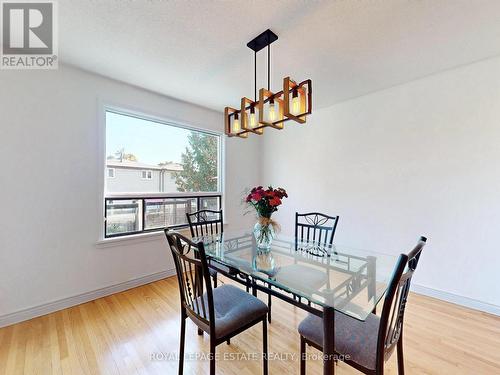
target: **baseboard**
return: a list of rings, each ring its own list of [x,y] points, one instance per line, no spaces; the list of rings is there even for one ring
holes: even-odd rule
[[[412,292],[435,298],[456,304],[461,306],[500,316],[500,306],[495,305],[484,302],[467,297],[462,296],[440,290],[435,289],[416,284],[412,284],[411,288]]]
[[[66,298],[1,316],[0,317],[0,328],[41,316],[103,297],[166,278],[175,275],[175,269],[168,270],[145,276],[85,293]],[[500,316],[500,306],[495,305],[440,290],[435,289],[416,284],[412,284],[412,292],[435,298],[473,309]]]
[[[175,269],[172,269],[160,272],[102,288],[92,291],[58,300],[12,313],[0,316],[0,328],[34,318],[77,305],[120,292],[156,281],[175,275]]]

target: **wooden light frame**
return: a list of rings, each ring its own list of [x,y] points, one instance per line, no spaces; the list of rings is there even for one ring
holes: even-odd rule
[[[306,123],[306,114],[311,114],[312,110],[312,83],[310,79],[304,81],[298,84],[289,77],[285,77],[283,81],[284,104],[284,114],[287,118],[292,119],[299,123]],[[299,95],[300,105],[300,110],[298,114],[292,114],[290,107],[290,100],[291,94],[295,89]]]
[[[298,84],[289,77],[283,78],[283,90],[276,93],[270,92],[270,45],[278,39],[277,35],[269,29],[268,29],[250,41],[247,45],[254,53],[254,101],[253,101],[244,96],[241,100],[241,106],[239,110],[230,107],[226,107],[224,112],[225,120],[225,134],[230,137],[235,136],[243,138],[247,138],[249,133],[262,135],[265,127],[271,127],[279,130],[283,129],[286,121],[293,120],[299,123],[306,123],[306,115],[312,114],[312,83],[310,79],[304,81]],[[259,89],[259,99],[257,102],[257,53],[267,46],[267,89],[263,88]],[[265,115],[265,110],[264,105],[272,100],[278,106],[278,110],[274,109],[278,114],[276,121],[269,119],[269,115]],[[240,126],[240,131],[236,132],[232,131],[231,116],[236,116],[241,115]],[[292,93],[292,104],[293,98],[298,96],[299,106],[298,113],[292,113],[290,102],[290,93]],[[255,110],[259,111],[255,126],[250,126],[250,116],[249,111],[255,114]]]
[[[260,126],[260,113],[259,118],[255,118],[257,122],[255,127],[251,127],[249,123],[249,117],[250,113],[249,112],[252,107],[256,110],[259,108],[259,102],[255,102],[244,96],[241,100],[241,108],[240,112],[241,116],[241,128],[243,131],[255,133],[255,134],[262,135],[264,126]]]
[[[232,132],[231,124],[231,116],[233,116],[240,113],[240,110],[235,109],[230,107],[225,107],[224,113],[225,129],[225,133],[228,137],[232,137],[236,136],[242,138],[247,138],[248,136],[248,132],[243,130],[237,133]]]
[[[259,89],[259,100],[256,102],[246,97],[241,98],[241,108],[237,109],[230,107],[226,107],[224,112],[225,122],[225,134],[231,137],[247,138],[249,133],[262,135],[264,127],[271,127],[275,129],[282,130],[286,121],[293,120],[301,124],[306,123],[306,116],[312,113],[312,81],[308,79],[298,84],[289,77],[285,77],[283,81],[283,90],[273,94],[270,90],[263,88]],[[265,117],[264,104],[269,102],[272,98],[278,106],[278,119],[273,122],[266,121]],[[298,114],[291,113],[291,99],[294,90],[297,90],[300,102],[300,109]],[[252,106],[259,111],[257,122],[257,126],[251,128],[249,122],[249,111]],[[240,115],[240,132],[235,133],[231,127],[231,118],[236,114]]]
[[[287,120],[284,116],[284,102],[282,98],[282,92],[275,94],[268,90],[261,88],[259,92],[259,122],[264,127],[268,126],[280,130],[284,128],[284,122]],[[277,120],[273,122],[265,121],[264,116],[264,104],[269,102],[272,98],[279,108],[277,112],[278,116]]]

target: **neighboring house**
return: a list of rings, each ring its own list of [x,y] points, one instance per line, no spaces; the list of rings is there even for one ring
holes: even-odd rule
[[[159,165],[152,165],[128,160],[112,159],[108,159],[106,167],[106,191],[110,193],[119,192],[176,192],[177,190],[173,173],[178,171],[182,171],[182,165],[175,163],[171,163]]]

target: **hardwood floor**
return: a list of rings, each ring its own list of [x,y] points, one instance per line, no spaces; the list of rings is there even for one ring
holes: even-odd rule
[[[64,374],[72,375],[155,374],[170,375],[177,374],[177,361],[174,357],[178,350],[180,326],[177,283],[174,277],[150,284],[15,325],[0,329],[0,374],[12,375],[16,374]],[[500,318],[412,293],[407,310],[404,342],[406,374],[500,374]],[[306,313],[273,298],[273,322],[269,328],[270,374],[299,374],[298,356],[299,340],[296,327]],[[218,347],[217,374],[231,374],[246,375],[261,374],[261,360],[253,355],[261,349],[261,329],[259,325],[232,339],[230,346],[222,345]],[[192,353],[194,359],[185,361],[185,374],[208,374],[208,360],[195,360],[195,354],[202,355],[208,353],[208,338],[197,335],[194,325],[188,320],[186,338],[186,354]],[[308,374],[321,374],[321,362],[318,360],[308,360]],[[354,370],[341,362],[336,368],[336,374],[359,374]],[[392,355],[386,367],[388,374],[397,374],[396,356]],[[313,349],[308,347],[308,353],[320,355]]]

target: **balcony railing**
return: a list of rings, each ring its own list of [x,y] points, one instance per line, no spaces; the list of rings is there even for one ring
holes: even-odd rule
[[[104,230],[105,238],[109,238],[149,232],[160,231],[167,227],[172,228],[182,228],[188,226],[186,213],[191,213],[203,209],[221,210],[221,193],[179,193],[175,194],[155,193],[150,194],[116,194],[105,196],[105,219]]]

